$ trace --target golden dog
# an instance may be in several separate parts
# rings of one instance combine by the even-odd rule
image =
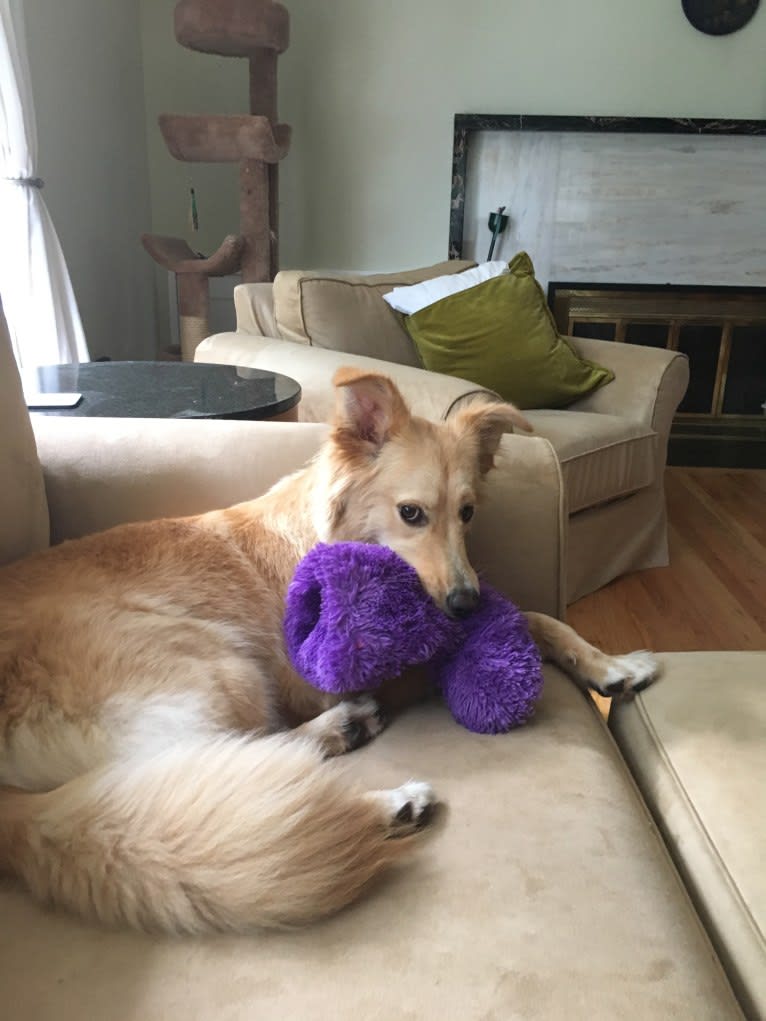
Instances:
[[[303,924],[345,906],[407,847],[429,817],[434,795],[428,784],[412,781],[395,790],[369,791],[353,787],[323,759],[351,750],[374,737],[384,726],[379,702],[367,695],[341,702],[310,687],[290,668],[281,634],[284,596],[296,564],[316,543],[354,540],[389,545],[416,569],[429,595],[450,614],[466,614],[475,606],[478,581],[466,555],[464,536],[503,432],[527,424],[518,409],[500,403],[469,406],[441,425],[412,416],[393,382],[382,376],[341,369],[336,378],[338,407],[333,431],[315,460],[256,500],[194,517],[124,525],[26,558],[0,571],[0,783],[0,868],[21,878],[36,897],[107,922],[179,933]],[[646,685],[656,672],[648,654],[606,657],[557,620],[530,613],[530,627],[543,652],[580,681],[606,693]],[[384,703],[421,696],[423,687],[409,677],[381,694]]]

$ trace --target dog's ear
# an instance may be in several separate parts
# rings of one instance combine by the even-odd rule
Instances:
[[[458,433],[471,434],[477,438],[479,450],[479,466],[481,473],[485,474],[494,467],[494,458],[504,433],[513,432],[516,427],[528,432],[534,431],[532,426],[519,409],[512,404],[500,401],[487,403],[475,403],[459,409],[450,420]]]
[[[335,421],[336,434],[380,448],[391,436],[402,429],[410,419],[410,413],[399,391],[392,381],[384,375],[344,367],[337,370],[333,382],[337,390],[337,397]]]

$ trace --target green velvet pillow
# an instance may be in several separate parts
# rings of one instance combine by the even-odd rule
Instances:
[[[430,370],[464,378],[495,391],[505,399],[522,408],[556,408],[565,406],[613,379],[613,372],[580,357],[558,333],[529,256],[522,251],[509,263],[509,272],[442,299],[405,318],[404,323],[416,347],[424,367]]]

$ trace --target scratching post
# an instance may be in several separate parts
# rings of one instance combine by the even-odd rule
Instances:
[[[271,281],[278,270],[278,163],[289,151],[290,127],[277,123],[277,57],[289,44],[289,16],[285,7],[270,0],[180,0],[174,11],[175,38],[183,46],[200,52],[248,59],[250,71],[250,115],[196,115],[162,114],[158,121],[168,150],[176,159],[186,162],[237,162],[240,166],[240,234],[227,236],[217,251],[208,258],[201,258],[182,239],[146,234],[142,235],[142,244],[158,264],[177,274],[182,358],[192,360],[196,346],[208,334],[208,278],[241,271],[243,282]]]

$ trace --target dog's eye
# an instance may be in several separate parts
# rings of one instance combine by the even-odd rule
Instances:
[[[468,523],[472,518],[474,513],[474,509],[473,505],[464,505],[460,510],[459,514],[461,519],[463,523]]]
[[[420,525],[425,523],[425,515],[422,509],[416,505],[407,504],[399,505],[399,512],[400,516],[404,522],[410,525]]]

